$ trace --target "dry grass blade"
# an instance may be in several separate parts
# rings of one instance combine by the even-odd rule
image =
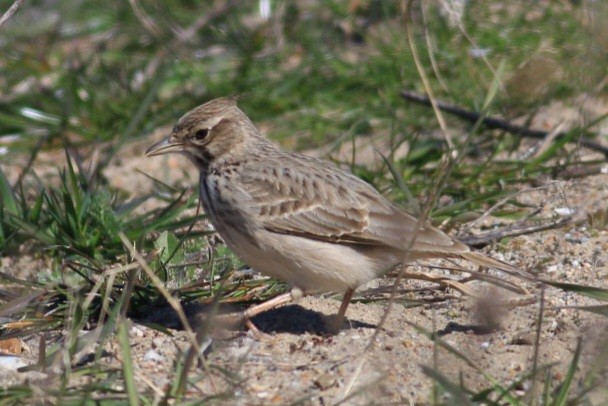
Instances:
[[[9,302],[0,306],[0,317],[4,317],[13,315],[20,312],[26,308],[35,300],[47,292],[41,291],[32,291]]]
[[[452,285],[463,294],[473,297],[477,297],[477,294],[463,284],[476,280],[478,280],[486,282],[507,290],[520,294],[528,294],[529,292],[521,286],[515,283],[489,274],[485,272],[471,270],[458,267],[452,267],[430,266],[434,269],[448,270],[452,272],[469,273],[470,276],[457,280],[451,278],[446,276],[431,276],[426,273],[416,272],[406,272],[403,274],[404,278],[422,280],[439,284],[443,286],[448,286]],[[386,274],[389,276],[397,276],[399,271]]]
[[[26,0],[16,0],[6,12],[0,18],[0,27],[19,9],[24,2]]]
[[[536,191],[542,191],[547,189],[552,186],[553,182],[551,183],[533,188],[524,188],[514,192],[501,199],[484,212],[481,216],[474,221],[467,225],[461,230],[461,234],[457,237],[462,241],[468,237],[466,234],[473,228],[475,224],[480,224],[492,214],[496,212],[499,208],[504,206],[504,205],[518,196],[527,194],[528,193]]]
[[[436,117],[444,136],[450,151],[454,151],[454,146],[451,135],[432,90],[429,80],[421,63],[416,44],[414,40],[414,34],[412,30],[411,16],[410,14],[413,1],[409,0],[404,11],[404,20],[408,41],[414,62],[420,78],[424,86],[427,95]]]
[[[121,231],[119,236],[125,246],[130,252],[130,253],[140,265],[153,284],[177,314],[183,326],[188,334],[187,336],[190,343],[205,369],[209,372],[210,370],[207,361],[204,356],[204,352],[201,348],[199,343],[196,338],[197,336],[191,326],[179,301],[173,297],[165,287],[163,283],[154,273],[145,260],[128,239]]]
[[[543,317],[544,319],[545,301],[545,290],[544,286],[541,286],[541,291],[540,296],[538,317],[537,317],[535,329],[535,341],[532,364],[532,374],[534,378],[532,382],[532,386],[529,392],[532,399],[534,403],[536,402],[537,382],[537,374],[539,367],[538,361],[539,361],[540,342],[541,336]]]
[[[129,3],[135,15],[138,19],[142,25],[149,33],[158,38],[162,37],[161,36],[161,32],[159,27],[154,21],[143,9],[139,1],[140,0],[129,0]]]
[[[433,70],[434,76],[444,91],[448,91],[449,87],[441,75],[439,65],[438,67],[437,59],[435,55],[436,49],[433,38],[428,26],[428,19],[427,15],[429,11],[427,9],[429,3],[422,3],[421,6],[422,23],[424,29],[426,45],[429,51],[428,53]]]
[[[137,263],[132,263],[127,265],[126,265],[104,271],[100,277],[95,277],[96,280],[95,283],[85,298],[83,305],[84,308],[88,308],[93,301],[97,294],[97,293],[108,278],[110,283],[105,284],[108,288],[112,286],[112,283],[116,275],[134,270],[138,267]]]
[[[367,345],[355,371],[350,378],[340,396],[341,400],[347,398],[362,370],[367,358],[373,347],[393,307],[394,302],[405,271],[406,265],[410,261],[411,252],[421,228],[428,218],[428,214],[434,204],[443,183],[440,179],[431,190],[425,206],[422,208],[412,232],[412,236],[409,240],[409,245],[406,249],[406,253],[402,261],[402,265],[401,270],[395,279],[384,313]],[[408,39],[413,57],[426,89],[429,94],[432,94],[421,65],[413,41],[413,34],[411,30],[411,8],[413,1],[409,0],[403,11],[404,21],[406,28]],[[447,142],[450,147],[449,152],[444,154],[438,170],[438,174],[446,175],[453,163],[452,154],[453,150],[450,134],[439,110],[435,110],[436,115],[442,129]],[[443,181],[448,177],[443,176]]]
[[[425,273],[413,272],[402,272],[402,278],[407,279],[413,279],[426,281],[438,284],[443,287],[453,288],[458,291],[464,295],[469,296],[473,298],[478,298],[478,295],[474,291],[470,289],[460,281],[454,280],[448,277],[436,276],[432,276]]]

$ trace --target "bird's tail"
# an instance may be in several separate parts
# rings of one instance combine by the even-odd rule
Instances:
[[[478,252],[468,251],[469,252],[459,253],[458,256],[480,266],[496,269],[505,273],[531,281],[537,280],[536,276],[526,271],[521,270],[507,263],[495,259]]]

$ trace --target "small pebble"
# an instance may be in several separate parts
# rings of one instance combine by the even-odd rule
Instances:
[[[163,337],[157,337],[152,340],[152,347],[155,348],[160,348],[164,346],[166,341]]]
[[[150,350],[144,354],[143,359],[145,361],[153,361],[160,362],[164,361],[164,357],[160,355],[160,354],[153,350]]]
[[[471,57],[476,58],[482,58],[490,54],[492,49],[488,48],[478,48],[477,47],[469,49],[469,53]]]
[[[322,390],[325,390],[335,385],[336,381],[336,379],[329,373],[324,373],[315,379],[314,383]]]
[[[26,364],[20,357],[12,356],[0,356],[0,369],[15,370],[22,367],[26,366]]]
[[[130,333],[138,337],[144,337],[145,334],[143,330],[137,326],[132,326],[130,330]]]
[[[554,210],[558,215],[563,216],[570,216],[574,214],[574,210],[568,207],[561,207],[559,208],[555,208]]]

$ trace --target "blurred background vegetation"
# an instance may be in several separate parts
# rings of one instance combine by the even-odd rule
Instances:
[[[270,137],[305,148],[325,144],[353,133],[373,136],[375,132],[390,131],[402,137],[418,129],[437,126],[429,109],[410,106],[398,97],[401,88],[423,90],[408,43],[402,2],[371,0],[331,1],[146,1],[29,1],[3,26],[0,35],[0,140],[10,153],[44,140],[42,148],[107,141],[120,142],[148,135],[153,129],[170,123],[192,107],[214,97],[243,94],[241,104],[255,122],[271,121]],[[421,54],[423,66],[432,77],[431,55],[439,78],[430,81],[436,96],[469,108],[480,108],[503,61],[505,73],[499,79],[505,83],[491,112],[521,114],[556,97],[565,97],[585,92],[606,92],[605,78],[608,47],[605,2],[592,1],[537,1],[533,2],[431,1],[412,7],[413,35],[419,49],[431,48]],[[0,5],[6,11],[11,2],[3,1]]]
[[[416,48],[435,97],[484,114],[532,120],[536,111],[550,101],[571,99],[581,95],[605,95],[607,87],[608,36],[606,3],[594,1],[445,1],[413,2],[406,16],[406,2],[371,0],[329,1],[118,1],[27,1],[0,29],[0,158],[7,165],[17,156],[30,155],[18,179],[4,182],[3,204],[12,212],[0,212],[0,250],[7,250],[9,239],[24,233],[48,244],[74,245],[93,256],[96,247],[107,247],[110,259],[120,243],[115,230],[138,231],[149,218],[133,219],[119,209],[130,197],[104,187],[103,168],[126,143],[148,137],[156,128],[170,125],[190,108],[218,96],[241,95],[241,106],[268,135],[290,149],[309,150],[324,146],[323,156],[331,158],[343,143],[351,143],[353,159],[356,151],[355,137],[370,140],[389,137],[388,166],[369,167],[340,156],[334,157],[397,201],[407,204],[407,183],[416,197],[425,197],[446,147],[432,109],[404,101],[399,94],[404,89],[425,93],[409,39]],[[566,140],[534,160],[521,159],[521,137],[463,126],[457,119],[449,122],[462,134],[453,141],[462,158],[445,182],[442,207],[430,215],[437,222],[471,218],[471,212],[497,200],[508,187],[581,163],[579,157],[563,145],[580,137],[584,126],[571,132]],[[44,187],[31,170],[39,151],[63,148],[77,154],[81,174],[54,197],[39,191]],[[81,188],[96,197],[83,203],[68,201]],[[71,219],[61,217],[66,205],[75,205]],[[95,225],[83,214],[91,210],[99,214]],[[400,146],[405,146],[408,153],[394,156]],[[0,7],[7,11],[12,2],[2,1]],[[129,238],[143,238],[142,233],[130,232]],[[94,166],[90,147],[94,144],[96,153]]]
[[[192,212],[197,198],[157,181],[165,206],[149,212],[136,211],[145,198],[109,187],[102,169],[129,142],[147,140],[155,130],[172,125],[186,110],[218,96],[241,95],[240,106],[269,136],[291,150],[323,150],[322,157],[336,159],[401,204],[407,205],[410,194],[421,199],[438,179],[444,187],[431,219],[446,226],[467,221],[508,193],[543,176],[555,177],[564,169],[598,163],[604,158],[585,159],[568,144],[582,135],[592,138],[594,127],[604,117],[592,117],[542,154],[527,160],[521,138],[501,131],[490,131],[450,118],[460,162],[443,178],[437,170],[448,148],[432,109],[405,101],[400,94],[403,89],[426,93],[412,48],[413,43],[435,97],[470,110],[531,122],[537,110],[555,101],[572,102],[582,96],[605,98],[608,94],[608,1],[485,1],[443,0],[411,2],[385,0],[221,1],[168,0],[162,1],[28,0],[0,27],[0,252],[9,256],[26,246],[54,259],[55,269],[74,270],[75,283],[58,276],[51,290],[48,279],[38,280],[36,287],[54,291],[47,299],[73,312],[56,292],[81,301],[85,294],[61,288],[67,283],[89,293],[108,264],[128,263],[123,234],[144,250],[161,249],[161,258],[153,258],[154,270],[166,280],[171,278],[170,268],[206,243],[185,241],[186,236],[209,234],[203,230],[189,235],[188,225],[202,216]],[[360,145],[355,139],[372,140],[383,136],[390,141],[383,165],[371,166],[334,154],[344,144]],[[59,181],[50,184],[36,175],[36,163],[41,151],[66,150],[66,165],[58,163]],[[139,311],[160,297],[140,282],[130,311]],[[105,290],[115,303],[125,306],[123,286],[130,276],[127,272]],[[528,212],[515,205],[494,214],[521,217]],[[100,316],[101,300],[85,310],[84,320]],[[239,265],[231,258],[220,267],[219,274],[232,272]],[[1,0],[0,13],[9,9],[15,2]],[[48,329],[64,325],[61,316]],[[277,293],[272,283],[267,294]],[[395,153],[404,145],[407,153]],[[220,257],[229,255],[220,247]],[[15,169],[15,161],[26,163]]]

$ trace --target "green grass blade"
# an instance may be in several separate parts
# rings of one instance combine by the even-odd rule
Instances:
[[[398,187],[404,194],[406,196],[408,207],[410,207],[415,215],[420,215],[422,212],[418,200],[414,196],[410,189],[407,185],[400,173],[395,166],[392,161],[382,154],[380,154],[384,161],[387,165],[391,174],[396,182]]]
[[[555,398],[552,403],[553,406],[565,406],[567,403],[568,394],[572,388],[572,384],[575,373],[578,366],[579,359],[581,354],[582,346],[582,340],[579,338],[577,342],[577,346],[572,360],[570,364],[569,368],[564,380],[560,386],[560,388]]]
[[[506,62],[506,58],[502,58],[499,66],[493,78],[489,91],[488,91],[482,108],[482,112],[486,112],[489,108],[496,97],[499,89],[502,87],[502,82],[504,77]]]
[[[125,318],[118,323],[118,336],[123,362],[123,370],[125,385],[128,395],[130,405],[139,405],[139,400],[134,375],[134,370],[132,362],[128,332],[128,324]]]
[[[541,279],[541,283],[542,282],[565,291],[573,292],[592,298],[596,299],[601,301],[608,302],[608,289],[606,289],[590,286],[570,283],[551,281],[552,280]]]
[[[461,406],[472,406],[473,404],[468,395],[459,385],[453,383],[442,374],[438,371],[434,369],[424,365],[422,365],[421,368],[424,373],[436,382],[440,384],[446,392],[447,391],[451,396],[447,402],[448,405]]]
[[[608,317],[608,305],[597,305],[595,306],[580,306],[566,307],[590,312],[604,316]]]
[[[19,214],[18,209],[18,205],[11,187],[4,173],[0,167],[0,210],[5,209],[10,212],[14,214]]]

